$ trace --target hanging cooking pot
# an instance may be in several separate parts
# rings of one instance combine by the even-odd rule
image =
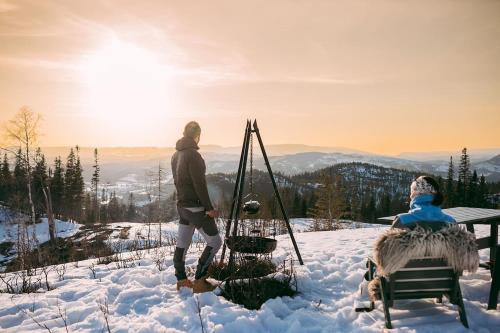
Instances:
[[[251,215],[257,214],[259,212],[260,208],[260,204],[258,201],[254,200],[250,200],[250,201],[245,202],[243,206],[243,211],[248,214]]]

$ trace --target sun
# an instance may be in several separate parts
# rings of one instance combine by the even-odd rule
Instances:
[[[131,127],[138,127],[142,121],[153,123],[168,111],[171,90],[169,86],[170,77],[168,66],[161,64],[156,54],[136,45],[114,38],[103,47],[84,56],[79,68],[81,73],[85,88],[84,101],[86,115],[110,126]]]

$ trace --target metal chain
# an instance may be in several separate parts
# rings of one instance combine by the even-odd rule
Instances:
[[[250,137],[250,193],[253,197],[253,132]]]
[[[250,200],[254,200],[254,193],[253,188],[254,186],[253,181],[254,183],[253,176],[253,133],[251,133],[250,140],[250,196],[251,196]],[[252,227],[251,225],[252,231],[255,230],[256,230],[255,219],[252,219]],[[253,233],[252,236],[255,236]]]

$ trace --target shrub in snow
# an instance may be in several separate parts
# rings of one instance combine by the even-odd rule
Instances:
[[[208,275],[213,278],[220,281],[224,281],[228,279],[234,279],[253,278],[264,277],[277,271],[276,265],[267,259],[256,259],[254,256],[255,260],[249,259],[235,261],[232,269],[229,268],[226,262],[221,263],[215,262],[212,263],[209,268]]]
[[[293,269],[293,260],[290,264],[290,268],[286,266],[286,261],[278,267],[270,260],[264,257],[262,258],[245,255],[237,259],[232,267],[228,267],[228,263],[213,263],[209,268],[209,276],[220,281],[225,281],[220,285],[221,291],[221,296],[237,304],[243,305],[246,309],[259,309],[267,300],[279,297],[287,296],[292,297],[297,294],[297,287]]]
[[[293,285],[291,276],[284,279],[277,279],[273,277],[268,277],[227,281],[221,288],[221,295],[232,302],[242,305],[246,308],[251,310],[258,309],[268,300],[273,298],[287,296],[292,297],[296,295],[297,291]]]

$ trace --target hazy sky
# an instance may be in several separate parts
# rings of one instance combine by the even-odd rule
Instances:
[[[203,144],[241,145],[245,118],[258,118],[265,143],[299,143],[328,146],[344,146],[368,151],[391,154],[408,151],[457,150],[464,146],[472,148],[500,147],[500,1],[129,1],[18,1],[0,0],[0,122],[8,120],[23,104],[44,115],[42,145],[120,146],[172,146],[181,133],[183,124],[189,120],[198,120],[202,126]]]

